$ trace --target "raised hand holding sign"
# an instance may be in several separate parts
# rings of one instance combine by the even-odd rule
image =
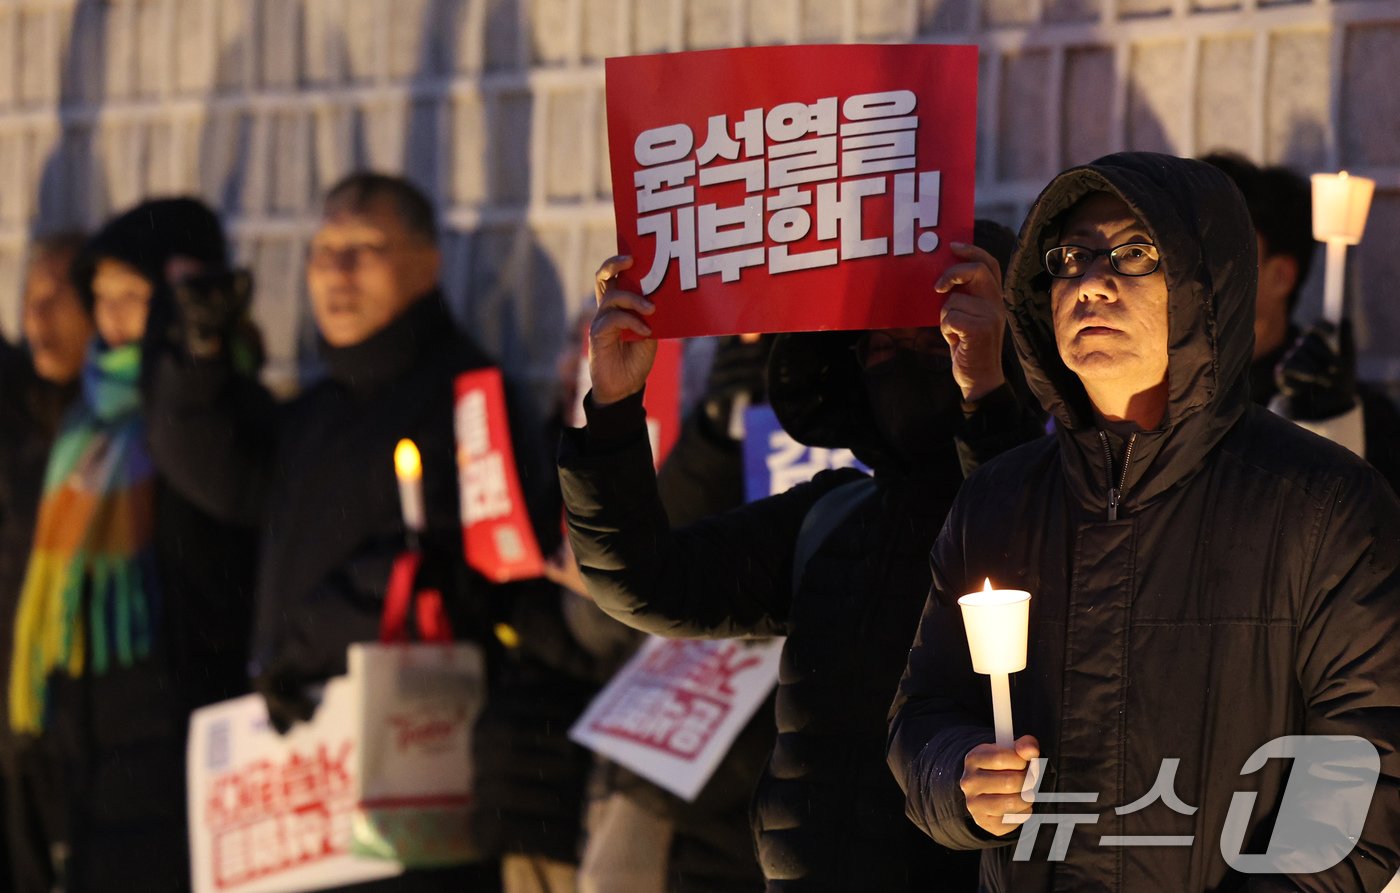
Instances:
[[[655,313],[655,305],[650,301],[618,286],[618,274],[632,267],[632,258],[621,256],[606,260],[595,275],[595,293],[598,309],[590,329],[589,367],[594,401],[601,406],[614,403],[642,390],[656,357],[657,343],[652,337],[652,331],[643,318]]]

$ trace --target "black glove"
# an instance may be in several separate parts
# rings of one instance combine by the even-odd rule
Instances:
[[[1333,418],[1349,411],[1356,405],[1355,350],[1350,322],[1344,320],[1339,331],[1330,322],[1320,321],[1300,336],[1285,354],[1275,370],[1275,381],[1280,393],[1286,399],[1286,417],[1301,421],[1316,421]]]
[[[264,699],[271,724],[280,735],[285,735],[295,723],[311,721],[318,704],[309,694],[305,685],[301,680],[281,671],[272,670],[259,674],[253,681],[254,688]]]
[[[708,433],[717,438],[729,438],[736,400],[746,406],[763,403],[766,399],[766,368],[774,337],[766,334],[755,342],[745,343],[739,335],[728,338],[718,347],[707,378],[703,400],[703,415]]]
[[[194,277],[174,286],[174,317],[166,336],[193,359],[212,359],[222,354],[229,344],[235,331],[246,315],[252,299],[252,275],[244,269],[230,272]]]

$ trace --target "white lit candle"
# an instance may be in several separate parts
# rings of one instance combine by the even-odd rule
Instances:
[[[1030,593],[1022,590],[995,590],[988,578],[983,591],[965,595],[959,599],[974,671],[990,676],[993,699],[994,726],[997,746],[1010,749],[1014,742],[1009,684],[1009,674],[1023,670],[1026,665]]]
[[[1324,318],[1339,326],[1344,313],[1344,294],[1346,246],[1359,244],[1363,235],[1375,186],[1375,180],[1349,175],[1345,170],[1337,174],[1312,174],[1313,238],[1327,244],[1324,290]]]
[[[394,461],[399,491],[401,510],[405,527],[414,536],[425,529],[425,517],[422,487],[422,471],[420,454],[415,444],[410,439],[403,439],[398,442],[394,454]]]

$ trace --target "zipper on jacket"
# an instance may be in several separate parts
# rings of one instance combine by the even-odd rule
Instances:
[[[1122,492],[1125,487],[1133,449],[1137,433],[1132,434],[1126,446],[1122,471],[1115,485],[1113,469],[1114,465],[1111,449],[1107,435],[1104,431],[1100,430],[1099,435],[1104,452],[1106,463],[1106,475],[1108,487],[1108,503],[1107,520],[1112,521],[1118,520],[1118,513]]]

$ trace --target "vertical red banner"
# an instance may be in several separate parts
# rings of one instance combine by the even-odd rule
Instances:
[[[464,373],[455,380],[455,428],[458,458],[460,505],[467,564],[492,581],[502,582],[543,576],[543,559],[531,525],[515,465],[500,371],[493,367]]]
[[[681,394],[684,349],[681,340],[659,340],[655,362],[648,377],[643,401],[646,412],[648,431],[655,465],[659,467],[676,443],[682,426],[681,409]],[[591,387],[588,362],[589,354],[589,339],[585,336],[579,362],[577,394],[577,403],[574,408],[572,426],[581,428],[585,423],[583,400]]]

